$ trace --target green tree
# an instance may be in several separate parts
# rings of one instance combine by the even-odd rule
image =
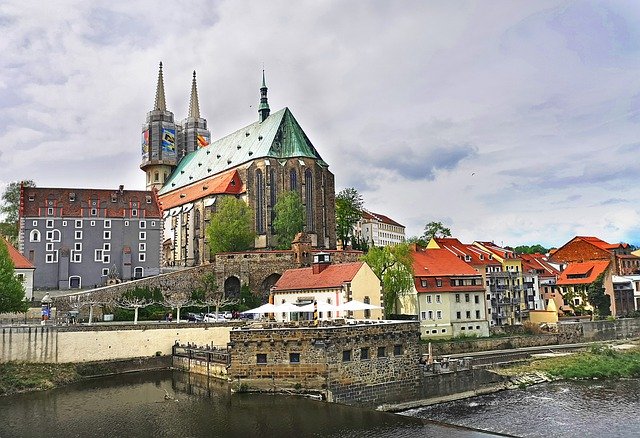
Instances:
[[[437,222],[433,221],[425,224],[424,232],[422,237],[427,243],[433,238],[451,237],[451,230],[443,225],[442,222]]]
[[[381,281],[382,290],[384,299],[384,310],[387,317],[391,314],[397,311],[397,304],[398,298],[411,290],[413,286],[413,266],[410,248],[409,244],[405,243],[396,246],[374,247],[370,248],[368,253],[361,258],[368,264]]]
[[[15,274],[15,270],[13,262],[10,257],[8,249],[4,239],[0,239],[0,313],[7,312],[26,312],[28,305],[25,299],[25,291],[22,283]]]
[[[610,304],[611,306],[610,296],[605,293],[604,282],[604,274],[600,274],[592,283],[587,286],[586,294],[588,301],[594,308],[594,316],[602,318],[611,315]]]
[[[514,248],[514,251],[519,254],[536,254],[534,253],[546,254],[548,251],[548,249],[539,244],[535,244],[530,246],[528,245],[521,245]]]
[[[19,206],[20,200],[20,192],[21,184],[27,187],[35,187],[35,183],[31,180],[27,180],[25,181],[9,183],[2,196],[2,204],[0,207],[0,213],[5,216],[3,220],[0,224],[0,235],[4,235],[15,244],[18,234]]]
[[[407,243],[412,244],[416,244],[422,247],[426,247],[429,242],[424,239],[424,237],[420,236],[410,236],[406,241]]]
[[[345,188],[336,195],[335,205],[336,203],[336,231],[337,237],[342,243],[344,248],[348,245],[353,234],[353,228],[358,221],[362,216],[363,201],[362,197],[355,188]]]
[[[253,226],[253,210],[243,201],[233,197],[225,197],[220,200],[216,213],[212,215],[210,223],[206,230],[206,234],[208,238],[210,249],[213,254],[224,252],[245,251],[253,247],[256,235]]]
[[[275,211],[275,218],[273,224],[275,232],[277,235],[278,249],[290,249],[293,240],[296,234],[302,231],[304,226],[304,217],[305,211],[299,193],[292,191],[287,191],[279,196],[278,200],[274,207]]]

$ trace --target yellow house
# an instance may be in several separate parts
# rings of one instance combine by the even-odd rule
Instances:
[[[369,265],[364,262],[358,262],[335,264],[331,264],[330,255],[326,253],[316,253],[311,267],[287,270],[276,283],[271,292],[273,303],[277,305],[287,303],[302,305],[318,302],[320,308],[322,303],[338,306],[352,300],[383,307],[383,302],[380,281]],[[352,316],[357,319],[383,319],[383,309],[352,311],[350,316],[345,312],[339,312],[319,311],[318,319],[322,320]],[[303,315],[303,319],[310,319],[311,315]]]
[[[550,324],[556,324],[558,321],[558,313],[556,305],[554,300],[549,300],[546,310],[530,310],[530,323],[541,324],[545,323]]]

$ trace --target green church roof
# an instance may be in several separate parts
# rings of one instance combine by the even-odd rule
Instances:
[[[208,146],[197,150],[185,156],[180,162],[158,194],[164,194],[248,162],[260,158],[270,158],[283,159],[299,157],[306,157],[316,159],[321,166],[328,166],[322,159],[288,108],[284,108],[268,117],[261,123],[257,121],[227,136],[213,142]]]

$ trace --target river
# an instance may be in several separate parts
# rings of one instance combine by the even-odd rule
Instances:
[[[178,372],[164,371],[139,373],[93,379],[49,391],[0,398],[0,437],[63,437],[67,438],[103,437],[116,438],[137,437],[325,437],[390,437],[471,438],[492,436],[484,433],[432,423],[421,419],[327,403],[299,397],[262,394],[231,394],[228,385],[205,377]],[[172,399],[165,400],[165,393]]]
[[[0,437],[224,437],[381,437],[404,438],[487,437],[495,435],[470,429],[475,428],[524,437],[617,437],[640,436],[640,411],[637,400],[640,395],[640,379],[603,382],[557,382],[514,390],[407,411],[399,415],[321,402],[295,396],[259,394],[231,394],[228,385],[200,376],[178,372],[162,371],[138,373],[93,379],[49,391],[0,397]]]

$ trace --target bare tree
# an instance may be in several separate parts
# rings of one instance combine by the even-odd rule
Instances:
[[[170,276],[159,279],[160,290],[163,300],[163,305],[171,309],[176,308],[176,322],[180,322],[180,312],[182,307],[187,307],[196,304],[196,302],[193,298],[193,292],[191,289],[190,284],[184,279],[171,278]]]
[[[142,294],[139,290],[135,289],[134,290],[130,290],[122,294],[122,296],[115,300],[116,305],[122,308],[134,310],[134,324],[137,324],[138,318],[139,309],[158,303],[151,295],[147,294]]]
[[[218,290],[215,274],[213,272],[209,272],[202,275],[200,278],[199,302],[207,306],[213,306],[215,309],[215,314],[218,315],[220,308],[225,306],[234,305],[239,303],[239,299],[226,297],[224,290]]]
[[[94,307],[103,305],[108,303],[104,299],[100,299],[96,294],[88,293],[86,294],[78,295],[69,297],[70,301],[71,309],[79,311],[83,307],[89,306],[89,316],[88,323],[90,326],[93,322],[93,315]]]

